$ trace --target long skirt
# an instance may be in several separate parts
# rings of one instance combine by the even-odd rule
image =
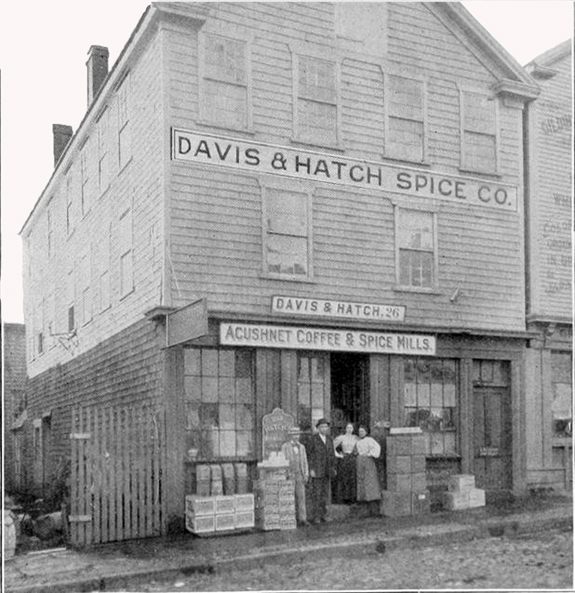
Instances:
[[[357,456],[357,501],[365,501],[378,500],[381,498],[381,494],[376,465],[374,459],[367,456]]]
[[[344,454],[344,457],[338,459],[336,483],[336,498],[338,502],[352,502],[356,500],[357,493],[356,484],[356,457],[351,454]]]

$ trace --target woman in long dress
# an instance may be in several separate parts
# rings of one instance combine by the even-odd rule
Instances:
[[[359,438],[355,446],[357,456],[356,460],[357,466],[357,501],[361,503],[367,503],[367,514],[372,515],[380,515],[379,502],[381,498],[381,493],[376,464],[374,459],[379,458],[381,452],[381,448],[378,442],[367,434],[367,429],[361,425],[358,430]]]
[[[347,423],[344,434],[337,436],[334,440],[334,447],[337,460],[336,493],[336,500],[345,504],[351,504],[355,502],[357,497],[356,484],[356,467],[355,446],[359,438],[354,433],[354,427],[352,423]]]

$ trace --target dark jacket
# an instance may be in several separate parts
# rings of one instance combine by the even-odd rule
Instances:
[[[312,469],[315,473],[315,478],[327,477],[331,478],[335,476],[335,456],[333,444],[333,440],[330,436],[326,436],[326,442],[325,446],[318,432],[308,440],[306,447],[310,476]]]

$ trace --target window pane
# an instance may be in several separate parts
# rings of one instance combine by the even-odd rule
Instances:
[[[202,402],[211,402],[215,403],[218,402],[218,379],[215,377],[207,377],[203,376],[202,379]]]
[[[229,126],[239,128],[247,128],[247,91],[246,87],[240,86],[233,86],[229,84],[221,82],[209,80],[204,80],[204,92],[203,105],[205,115],[208,120],[216,122],[223,126]]]
[[[245,84],[247,80],[246,67],[246,46],[245,42],[221,37],[213,35],[205,35],[205,66],[206,76],[219,80],[239,84]]]
[[[402,247],[413,249],[417,249],[432,250],[434,246],[433,235],[433,213],[414,210],[401,209],[399,213],[398,238],[398,244]]]
[[[184,360],[185,374],[190,375],[199,376],[201,372],[201,349],[196,349],[186,348],[184,351]]]
[[[208,376],[212,377],[216,377],[218,374],[218,351],[210,349],[202,349],[202,374],[204,377]]]
[[[337,108],[335,105],[316,102],[305,99],[298,99],[298,138],[303,141],[325,145],[326,144],[335,144],[337,141]]]
[[[389,108],[389,115],[415,120],[423,121],[423,92],[424,86],[421,81],[395,76],[389,76],[389,98],[388,102]]]
[[[313,99],[317,101],[336,103],[336,87],[335,64],[327,61],[314,58],[299,56],[299,83],[298,96]]]
[[[307,238],[303,238],[272,234],[268,234],[267,251],[267,266],[268,272],[295,275],[307,275],[308,270],[307,259]]]
[[[464,137],[464,144],[463,165],[465,168],[477,171],[495,171],[496,167],[496,140],[495,136],[466,131]]]
[[[270,232],[303,237],[307,237],[308,231],[307,200],[307,195],[295,193],[282,192],[270,189],[266,191],[267,197],[268,232]]]
[[[219,377],[219,397],[220,401],[226,402],[235,403],[235,380],[231,377]]]
[[[433,254],[428,252],[415,251],[400,249],[400,284],[405,286],[424,287],[431,287],[433,284]]]
[[[386,150],[389,156],[400,159],[415,161],[423,161],[423,148],[424,130],[423,123],[406,119],[402,119],[394,117],[390,117],[388,127],[389,134],[386,140]]]
[[[184,382],[185,396],[187,401],[201,401],[201,380],[199,377],[191,376],[184,376]]]
[[[494,100],[489,100],[487,96],[474,93],[465,92],[464,95],[464,130],[469,131],[495,135],[496,131],[495,104]]]

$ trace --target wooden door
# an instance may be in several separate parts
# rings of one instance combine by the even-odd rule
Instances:
[[[510,490],[512,486],[512,426],[510,392],[509,387],[498,387],[476,386],[473,393],[474,407],[474,470],[477,487],[490,491]]]

